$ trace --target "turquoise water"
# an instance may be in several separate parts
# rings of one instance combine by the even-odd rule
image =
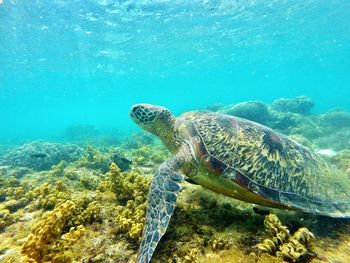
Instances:
[[[92,124],[101,130],[137,130],[127,114],[132,104],[144,102],[158,104],[168,107],[177,114],[190,109],[200,109],[217,102],[228,104],[249,100],[261,100],[268,103],[277,98],[304,95],[312,96],[316,104],[315,111],[324,111],[338,106],[350,111],[350,19],[350,2],[346,0],[315,1],[311,0],[239,1],[113,1],[109,0],[91,1],[45,1],[3,0],[0,11],[0,141],[5,142],[43,138],[58,138],[70,124]]]

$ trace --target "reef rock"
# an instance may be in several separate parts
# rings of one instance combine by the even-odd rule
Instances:
[[[219,111],[221,113],[222,113],[239,117],[254,121],[258,123],[265,124],[269,121],[270,117],[269,109],[267,105],[264,103],[260,101],[247,101],[249,102],[244,102],[229,106]]]
[[[336,151],[340,151],[342,150],[349,149],[350,145],[350,130],[348,129],[338,129],[329,129],[327,134],[323,136],[321,136],[315,139],[314,142],[318,147],[319,148],[323,148],[328,149],[328,148],[332,149]]]
[[[212,104],[206,107],[207,110],[211,111],[216,112],[226,107],[225,106],[223,103],[215,103],[213,104]]]
[[[143,146],[144,145],[151,145],[155,143],[155,139],[152,135],[142,131],[131,135],[126,138],[122,146],[126,149],[138,149],[138,148]]]
[[[76,162],[76,167],[84,167],[90,169],[99,170],[104,173],[108,171],[110,166],[112,162],[118,165],[121,171],[126,171],[131,169],[132,161],[125,157],[122,151],[117,150],[112,148],[108,151],[104,151],[100,149],[92,147],[93,146],[89,146],[85,148],[85,152],[81,159]]]
[[[50,169],[52,166],[64,161],[68,163],[75,161],[82,157],[84,150],[78,146],[71,144],[50,143],[46,142],[32,142],[21,146],[12,150],[7,154],[0,158],[0,165],[6,165],[16,167],[27,167],[38,171]]]
[[[271,105],[272,109],[282,112],[290,112],[305,115],[309,114],[314,105],[314,103],[310,97],[304,96],[300,96],[293,99],[291,99],[283,98],[275,100]]]
[[[320,119],[320,124],[323,126],[325,126],[332,129],[333,130],[341,129],[342,128],[346,128],[350,127],[350,113],[340,110],[333,110],[322,115]]]

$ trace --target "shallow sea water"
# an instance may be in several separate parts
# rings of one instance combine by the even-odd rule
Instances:
[[[166,107],[176,116],[191,110],[207,110],[240,117],[265,125],[316,152],[332,169],[340,171],[343,185],[347,185],[350,177],[350,26],[350,2],[343,0],[317,1],[313,0],[237,1],[192,1],[174,0],[117,1],[107,0],[70,1],[62,0],[46,1],[0,0],[0,262],[135,262],[142,234],[149,183],[160,164],[172,156],[159,139],[139,128],[130,117],[129,111],[135,103],[149,103]],[[298,251],[282,253],[281,245],[293,239],[281,241],[268,253],[262,253],[257,244],[273,237],[264,224],[264,208],[257,214],[252,205],[215,194],[191,182],[185,182],[169,227],[154,253],[152,262],[292,262],[291,254],[300,262],[348,262],[350,254],[350,227],[348,219],[336,219],[299,212],[270,209],[289,230],[291,235],[304,226],[315,235]],[[329,187],[333,197],[338,189]],[[296,253],[306,254],[297,258]]]

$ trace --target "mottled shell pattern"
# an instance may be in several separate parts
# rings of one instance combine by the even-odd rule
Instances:
[[[257,199],[261,198],[298,210],[335,217],[350,217],[350,179],[334,167],[329,166],[325,161],[311,150],[272,130],[262,125],[236,117],[205,111],[186,112],[177,119],[177,128],[184,134],[198,143],[195,148],[195,158],[206,165],[218,176],[222,176],[229,179],[255,194]]]

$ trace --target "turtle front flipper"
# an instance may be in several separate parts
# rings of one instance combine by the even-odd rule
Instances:
[[[177,155],[176,156],[162,164],[153,179],[149,190],[147,214],[141,244],[138,252],[137,263],[146,263],[150,262],[151,258],[158,243],[166,231],[168,225],[171,217],[174,211],[177,198],[177,194],[181,188],[180,184],[184,178],[181,174],[177,172],[181,167],[184,159]]]

